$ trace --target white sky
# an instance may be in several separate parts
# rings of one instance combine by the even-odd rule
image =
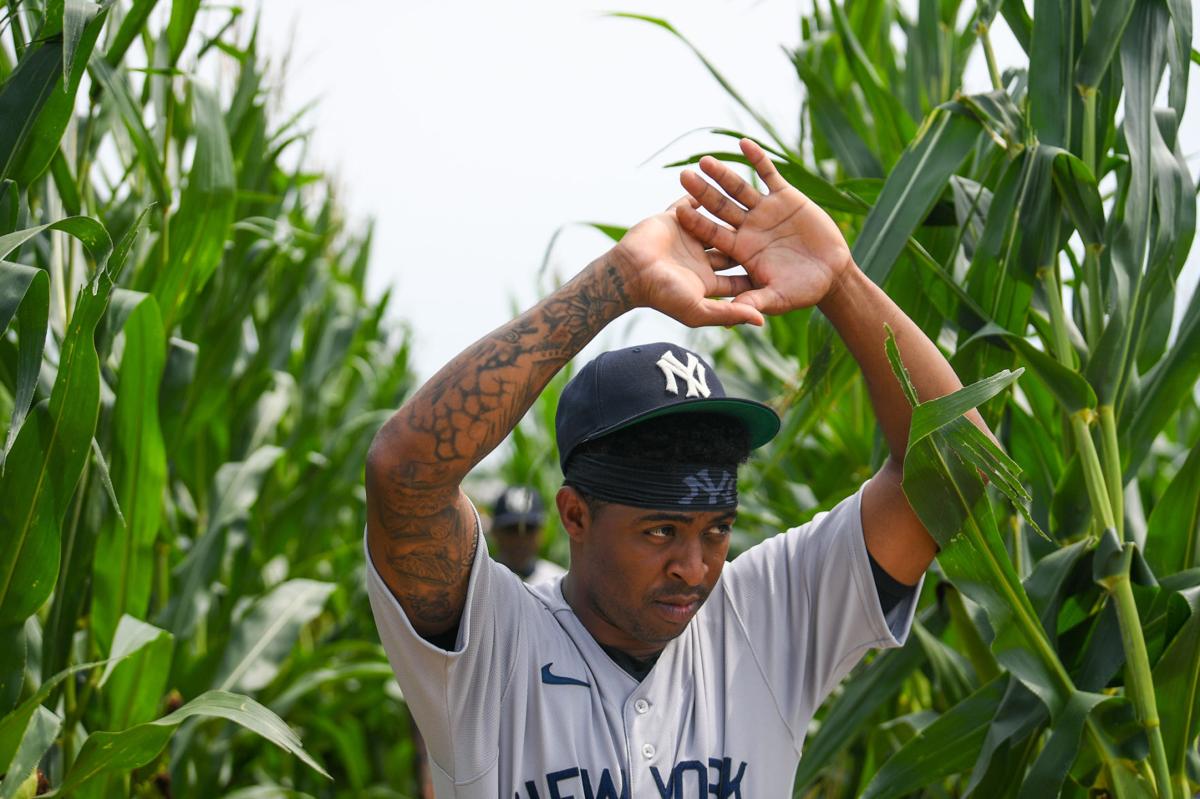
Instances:
[[[525,0],[521,2],[388,3],[359,0],[263,0],[263,47],[275,63],[288,58],[282,114],[314,100],[312,156],[338,176],[343,204],[354,219],[376,218],[376,238],[368,281],[373,293],[394,286],[392,313],[410,322],[415,335],[415,367],[425,378],[471,342],[512,317],[514,299],[524,308],[541,296],[536,275],[554,232],[565,226],[552,251],[550,270],[566,279],[610,246],[604,235],[574,223],[592,221],[630,225],[680,197],[678,171],[661,165],[716,146],[728,150],[733,141],[697,132],[671,143],[693,129],[720,126],[760,133],[684,45],[658,26],[604,16],[604,11],[628,11],[666,18],[685,34],[785,136],[795,136],[800,99],[799,82],[780,46],[799,42],[799,13],[809,0],[626,1],[597,5],[566,0]],[[637,311],[601,335],[598,345],[684,337],[687,329],[652,311]],[[1191,158],[1200,150],[1200,75],[1193,74],[1183,149]],[[992,34],[1000,65],[1025,59],[1002,25]],[[968,91],[989,88],[981,55],[968,68]],[[1194,286],[1200,263],[1200,247],[1194,248],[1185,282]]]

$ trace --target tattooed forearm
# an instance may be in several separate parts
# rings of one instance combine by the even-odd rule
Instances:
[[[610,258],[597,261],[541,303],[469,347],[435,375],[386,423],[372,444],[367,473],[369,531],[376,564],[419,631],[436,633],[453,625],[465,600],[467,580],[476,545],[474,515],[457,488],[470,469],[506,437],[556,372],[612,320],[633,306],[621,272]]]

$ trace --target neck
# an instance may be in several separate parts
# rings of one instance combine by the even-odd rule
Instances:
[[[636,659],[646,659],[661,652],[665,646],[645,642],[635,638],[621,629],[603,613],[584,588],[573,569],[561,581],[561,590],[564,598],[583,626],[601,646],[615,648]]]

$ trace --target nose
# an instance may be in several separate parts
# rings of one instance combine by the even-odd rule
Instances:
[[[702,543],[697,539],[683,537],[674,548],[672,559],[668,562],[668,572],[671,577],[689,586],[697,586],[702,584],[708,568],[705,562]]]

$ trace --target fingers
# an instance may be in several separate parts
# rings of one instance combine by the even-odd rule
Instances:
[[[763,199],[760,191],[752,186],[744,180],[726,164],[710,156],[705,156],[700,160],[699,165],[702,171],[714,180],[729,196],[748,209],[752,209]]]
[[[747,275],[735,275],[729,276],[713,275],[713,282],[709,284],[712,296],[727,297],[735,297],[752,291],[754,287]]]
[[[680,181],[691,197],[695,198],[706,209],[723,221],[732,226],[737,227],[745,220],[746,211],[721,191],[694,172],[686,170],[680,174]]]
[[[717,250],[710,249],[705,251],[711,268],[715,271],[720,271],[740,266],[734,259]]]
[[[676,200],[665,209],[664,213],[671,213],[680,207],[689,207],[694,209],[700,207],[700,202],[690,195],[685,195]]]
[[[763,315],[754,308],[746,304],[709,299],[704,299],[678,320],[692,327],[711,326],[729,326],[748,323],[761,327],[764,323]]]
[[[676,217],[683,229],[707,247],[727,252],[731,251],[734,247],[735,235],[733,231],[704,216],[696,209],[689,207],[676,207]]]
[[[788,309],[776,290],[768,286],[758,288],[754,288],[735,295],[731,304],[739,305],[743,304],[754,308],[761,313],[776,314],[786,312]]]
[[[790,186],[779,173],[773,162],[762,148],[752,140],[744,138],[740,140],[741,150],[771,192],[786,190]]]

